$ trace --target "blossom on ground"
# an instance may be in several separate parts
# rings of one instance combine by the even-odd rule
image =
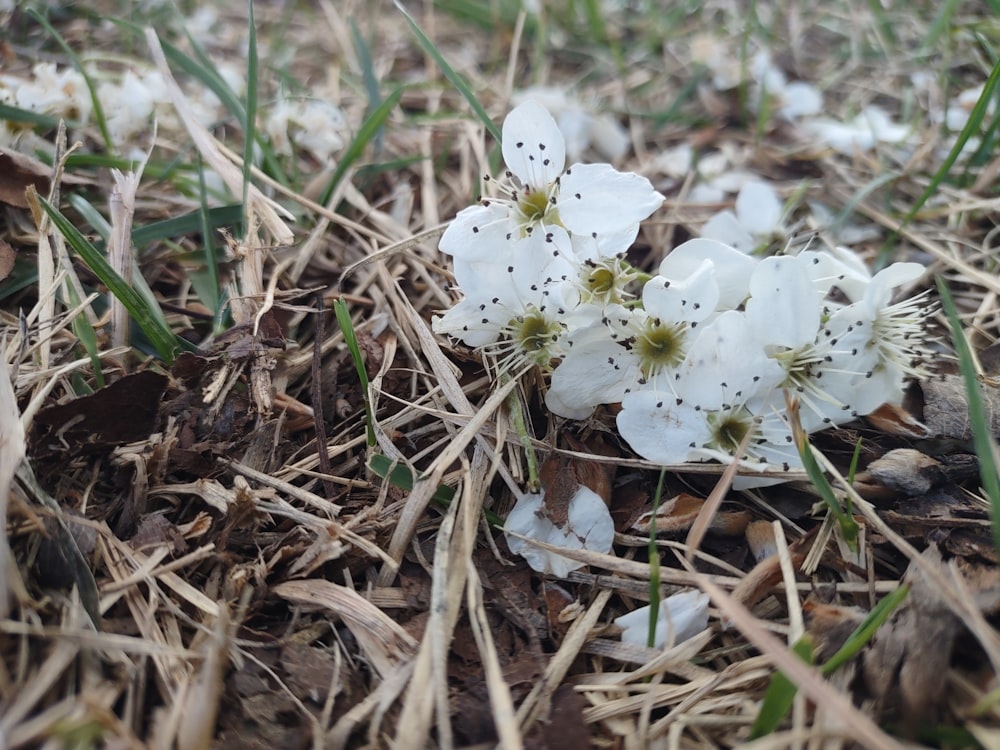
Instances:
[[[513,553],[521,555],[535,571],[564,578],[572,571],[583,567],[583,563],[541,548],[531,543],[532,539],[569,550],[585,550],[606,554],[611,550],[614,536],[614,526],[609,510],[603,499],[588,487],[580,485],[568,504],[565,522],[560,524],[551,518],[545,509],[545,492],[523,494],[519,496],[516,504],[505,520],[504,529],[508,545]]]
[[[669,596],[659,603],[658,614],[653,641],[653,646],[660,649],[676,645],[685,641],[706,630],[708,626],[708,612],[709,596],[698,590],[692,589]],[[643,646],[648,644],[651,606],[647,605],[614,619],[615,624],[622,628],[621,638],[623,642]]]
[[[708,459],[731,460],[749,433],[743,460],[748,467],[764,470],[780,467],[783,471],[799,464],[789,431],[775,415],[762,409],[784,378],[783,370],[757,343],[742,311],[730,310],[721,314],[701,332],[668,388],[653,387],[634,390],[625,396],[617,420],[618,431],[635,451],[649,460],[668,465]]]
[[[760,180],[744,180],[724,233],[689,240],[665,253],[655,272],[632,266],[626,253],[642,221],[663,199],[645,179],[601,165],[576,165],[563,172],[565,144],[554,122],[541,105],[529,101],[515,109],[504,123],[503,156],[510,170],[503,195],[460,211],[441,239],[441,250],[453,256],[454,279],[463,298],[431,321],[435,331],[458,339],[489,357],[499,372],[517,376],[532,369],[541,374],[547,410],[564,419],[586,419],[601,405],[620,405],[614,420],[620,437],[642,458],[666,466],[700,461],[739,462],[748,482],[777,481],[802,465],[785,408],[789,394],[798,400],[801,425],[808,432],[846,423],[900,397],[905,379],[920,375],[931,348],[925,325],[932,308],[924,295],[893,302],[893,292],[925,272],[919,263],[896,263],[874,275],[849,248],[815,248],[769,257],[748,254],[783,232],[783,207],[774,188]],[[536,569],[563,576],[570,569],[566,560],[531,547],[531,538],[569,549],[609,550],[613,531],[605,502],[581,490],[558,523],[539,495],[522,495],[507,524],[512,549],[527,556]]]
[[[736,199],[734,210],[724,210],[711,217],[701,230],[702,237],[717,240],[746,253],[751,253],[763,245],[769,244],[774,237],[782,231],[781,223],[783,208],[777,193],[771,185],[761,180],[753,180],[745,183],[740,189]]]
[[[566,326],[562,319],[566,312],[562,294],[570,268],[565,259],[566,252],[560,253],[556,239],[535,235],[520,243],[527,252],[515,263],[507,259],[495,261],[455,261],[455,274],[465,297],[431,322],[436,332],[450,335],[497,358],[501,371],[514,373],[531,364],[546,368],[552,360],[562,356]],[[568,246],[566,238],[561,241]]]

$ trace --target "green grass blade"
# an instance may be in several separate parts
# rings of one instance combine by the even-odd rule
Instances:
[[[787,715],[790,710],[798,687],[781,671],[772,676],[762,701],[760,709],[751,728],[749,740],[753,740],[767,735],[773,732]],[[813,646],[810,636],[806,634],[792,646],[792,651],[807,664],[812,664]]]
[[[648,648],[654,648],[659,615],[660,601],[660,559],[657,543],[656,522],[666,474],[666,469],[661,469],[653,500],[651,521],[648,545],[648,561],[650,568],[650,580],[649,584],[650,602],[650,607],[647,644]]]
[[[948,319],[957,356],[965,385],[968,404],[969,422],[973,436],[973,442],[978,459],[982,485],[990,504],[990,514],[995,547],[1000,554],[1000,473],[997,462],[997,449],[986,410],[971,351],[949,289],[942,278],[938,276],[937,284],[944,312]]]
[[[394,0],[397,8],[401,13],[422,47],[434,60],[446,77],[466,99],[487,130],[499,144],[502,140],[500,130],[487,113],[463,78],[452,68],[434,44],[424,33],[398,0]]]
[[[218,270],[218,261],[213,240],[213,231],[203,167],[198,169],[200,206],[198,212],[199,223],[202,236],[202,244],[205,256],[206,272],[208,277],[207,292],[211,297],[201,299],[212,311],[218,311],[220,300],[220,282]],[[199,166],[201,166],[201,159],[199,155]]]
[[[377,78],[375,74],[374,66],[369,47],[361,33],[354,18],[350,17],[349,22],[352,39],[362,73],[362,79],[369,102],[367,110],[369,114],[375,110],[382,101]]]
[[[1000,80],[1000,59],[998,59],[993,68],[985,84],[981,95],[970,113],[967,123],[960,133],[953,147],[939,169],[935,173],[927,187],[905,216],[902,222],[900,229],[911,221],[949,173],[965,146],[974,134],[979,130],[988,111],[988,107]]]
[[[370,400],[369,381],[363,357],[357,339],[347,306],[343,299],[337,299],[333,305],[336,318],[344,336],[345,341],[355,366],[362,388],[366,417],[367,443],[369,448],[373,448],[376,444],[376,438],[374,428],[375,419]]]
[[[919,55],[924,56],[937,48],[937,44],[940,38],[948,33],[953,24],[953,18],[963,0],[946,0],[940,4],[939,11],[925,37]]]
[[[904,585],[883,598],[856,628],[837,652],[821,666],[820,672],[827,677],[855,657],[870,641],[878,629],[908,596],[909,587]],[[790,710],[797,688],[784,674],[779,672],[772,677],[751,730],[750,740],[767,735],[775,730]],[[792,647],[793,652],[808,663],[812,664],[812,642],[808,633]]]
[[[132,232],[133,242],[139,249],[157,241],[169,239],[197,232],[210,232],[220,227],[232,227],[240,225],[243,219],[242,205],[234,204],[205,209],[204,204],[201,209],[179,216],[134,228]],[[206,241],[210,235],[205,235]]]
[[[329,183],[323,191],[318,202],[323,205],[327,204],[348,169],[359,159],[367,145],[376,137],[389,115],[399,102],[403,92],[403,88],[398,88],[384,101],[376,108],[360,127],[357,134],[343,154],[337,165]]]
[[[99,347],[96,332],[86,314],[80,313],[73,319],[71,326],[74,334],[83,347],[90,361],[97,389],[105,385],[102,366],[99,355]],[[79,297],[73,284],[65,284],[69,306],[76,308],[82,301]]]
[[[55,226],[71,246],[115,297],[119,299],[148,338],[158,354],[167,364],[171,363],[181,345],[174,333],[160,322],[160,318],[150,310],[146,302],[138,292],[118,275],[96,247],[62,214],[46,200],[39,197],[39,201]]]
[[[841,648],[823,664],[821,671],[824,676],[828,676],[852,659],[868,644],[878,629],[888,618],[905,600],[910,590],[908,585],[903,585],[898,588],[880,600],[853,632]]]
[[[114,151],[114,146],[103,110],[97,94],[96,87],[92,79],[85,69],[76,53],[57,30],[51,25],[45,16],[33,8],[28,8],[26,12],[44,28],[64,51],[83,78],[87,87],[92,103],[94,118],[99,129],[106,148],[109,152]]]
[[[249,196],[251,172],[254,161],[254,149],[256,129],[256,123],[258,72],[259,65],[253,0],[248,0],[248,29],[249,33],[247,59],[247,86],[245,116],[243,121],[244,135],[244,145],[242,169],[243,187],[242,203],[245,207],[249,205]],[[245,221],[245,225],[249,228],[249,222]]]
[[[811,481],[834,516],[839,526],[844,539],[852,550],[857,550],[858,524],[843,508],[834,493],[833,489],[828,480],[812,453],[807,441],[805,449],[801,453],[805,469]]]
[[[394,486],[407,491],[411,491],[415,483],[412,473],[407,466],[394,462],[386,456],[381,454],[374,454],[369,458],[368,466],[375,474],[384,479]],[[454,498],[455,488],[445,485],[440,485],[432,496],[431,500],[443,507],[447,507]],[[489,523],[495,527],[502,528],[504,524],[504,520],[488,509],[484,509],[483,513]]]
[[[28,110],[23,109],[7,104],[0,103],[0,121],[23,123],[43,127],[47,129],[53,129],[58,128],[59,118]],[[82,123],[66,123],[71,126],[76,125],[80,125]]]

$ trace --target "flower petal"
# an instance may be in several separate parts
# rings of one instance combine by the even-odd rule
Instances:
[[[469,206],[458,213],[448,226],[441,238],[439,245],[440,252],[468,260],[497,260],[497,255],[511,252],[511,247],[515,239],[511,234],[517,229],[508,207],[498,203]]]
[[[644,285],[642,295],[643,305],[649,315],[667,323],[684,321],[698,323],[706,319],[715,312],[719,299],[719,291],[715,271],[715,264],[709,260],[704,260],[698,269],[685,278],[678,280],[671,280],[661,276],[655,276]]]
[[[747,254],[751,253],[756,249],[757,243],[753,236],[740,222],[735,213],[729,210],[723,210],[713,215],[702,228],[700,235],[704,238],[718,241]]]
[[[745,183],[739,192],[735,204],[735,212],[740,225],[753,235],[768,236],[779,227],[782,214],[782,204],[774,188],[767,183],[756,180]]]
[[[820,326],[820,299],[809,276],[804,262],[798,256],[778,256],[765,258],[757,265],[750,279],[751,299],[746,303],[745,314],[748,322],[762,343],[783,346],[793,349],[804,346],[814,341]]]
[[[622,399],[622,409],[617,416],[616,421],[620,434],[637,453],[648,460],[667,465],[686,462],[693,445],[700,445],[709,439],[710,435],[703,415],[694,408],[695,404],[677,403],[673,397],[647,390],[630,392]]]
[[[645,177],[631,172],[622,173],[607,164],[574,164],[561,178],[557,205],[561,222],[574,234],[588,235],[621,231],[644,220],[662,205],[664,198]]]
[[[716,278],[720,294],[718,306],[720,310],[733,309],[742,304],[748,293],[748,282],[757,260],[719,241],[703,238],[695,238],[673,249],[660,264],[659,271],[660,275],[672,279],[684,279],[696,271],[706,258],[715,262]]]
[[[565,166],[565,140],[555,121],[545,107],[533,100],[529,100],[512,110],[505,119],[502,130],[502,155],[508,168],[523,184],[536,190],[546,190],[561,174]]]

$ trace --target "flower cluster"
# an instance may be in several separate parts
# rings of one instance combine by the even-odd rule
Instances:
[[[439,248],[453,257],[455,277],[464,297],[433,322],[435,329],[495,357],[500,370],[515,376],[533,366],[550,373],[545,405],[555,414],[572,419],[585,419],[601,404],[621,404],[616,419],[619,433],[643,458],[663,464],[739,459],[747,469],[777,474],[802,466],[785,413],[785,393],[791,393],[801,404],[801,424],[809,432],[845,423],[901,396],[904,379],[917,373],[929,347],[924,323],[930,309],[924,296],[893,303],[893,291],[918,279],[926,270],[917,263],[894,263],[873,276],[855,254],[842,248],[760,258],[707,236],[688,241],[668,252],[653,275],[634,268],[624,258],[641,224],[664,200],[645,178],[603,165],[575,164],[566,170],[564,140],[554,120],[540,104],[531,100],[515,108],[504,122],[502,152],[509,170],[493,196],[460,212],[443,236]],[[777,216],[763,222],[778,228]]]

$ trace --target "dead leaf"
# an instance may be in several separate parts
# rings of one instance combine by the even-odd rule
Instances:
[[[901,493],[907,497],[924,495],[944,479],[940,463],[933,458],[917,450],[911,449],[896,449],[871,462],[865,471],[856,475],[855,484],[865,497],[890,497]]]
[[[908,599],[876,634],[871,648],[863,657],[863,674],[868,689],[885,707],[894,708],[898,704],[900,716],[906,726],[913,729],[933,719],[935,708],[942,705],[943,693],[948,683],[942,678],[948,671],[955,640],[965,627],[915,563],[911,564],[904,579],[912,586]],[[936,546],[930,546],[923,554],[925,561],[944,570],[940,552]]]
[[[89,395],[42,409],[33,420],[31,442],[36,458],[55,455],[89,455],[104,452],[115,446],[146,439],[155,430],[159,403],[167,384],[167,376],[148,370],[124,377],[112,384]]]
[[[0,282],[8,277],[12,270],[15,263],[16,253],[9,243],[0,238]]]
[[[929,436],[928,428],[918,420],[904,407],[892,404],[885,403],[863,418],[873,426],[884,433],[890,435],[915,439],[921,439]]]
[[[40,195],[48,195],[49,189],[52,167],[33,157],[0,146],[0,202],[19,208],[29,208],[29,204],[25,196],[25,190],[32,185]],[[63,175],[62,183],[87,184],[90,180],[70,175]],[[0,272],[0,280],[5,276]]]
[[[931,434],[937,437],[967,441],[972,439],[965,385],[961,375],[945,375],[940,377],[923,381],[919,383],[923,396],[924,404],[923,408],[924,422]],[[994,387],[986,383],[980,383],[980,389],[983,399],[988,421],[994,436],[1000,436],[1000,392]]]
[[[681,493],[660,504],[654,521],[652,510],[644,513],[635,521],[630,530],[634,533],[648,534],[651,526],[655,524],[656,534],[675,533],[690,529],[705,503],[705,499],[685,493]],[[720,511],[710,520],[709,531],[731,536],[742,534],[751,520],[751,514],[746,511]]]

